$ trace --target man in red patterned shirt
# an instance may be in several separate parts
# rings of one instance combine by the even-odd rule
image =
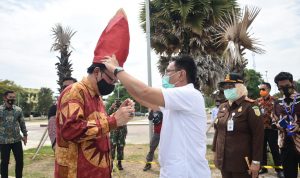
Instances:
[[[93,63],[88,69],[88,76],[81,81],[74,84],[66,88],[61,94],[57,105],[56,126],[55,168],[55,178],[111,178],[111,160],[110,151],[109,132],[127,123],[132,116],[134,109],[134,102],[127,98],[121,105],[117,111],[109,116],[106,112],[104,104],[101,97],[110,94],[114,89],[114,85],[117,80],[113,73],[107,70],[105,66],[101,62],[105,55],[116,54],[119,58],[122,66],[127,57],[129,48],[129,32],[127,19],[124,12],[121,9],[110,22],[102,34],[98,42],[95,50]],[[122,40],[113,40],[117,38]]]
[[[271,86],[268,82],[263,82],[259,87],[261,97],[257,99],[258,104],[260,108],[262,114],[262,118],[264,123],[264,140],[263,155],[262,166],[266,166],[267,164],[267,146],[268,144],[272,154],[272,155],[275,166],[281,166],[281,162],[280,158],[278,142],[278,130],[275,123],[275,119],[273,118],[272,114],[274,107],[274,102],[275,102],[274,98],[270,95]],[[283,178],[284,177],[282,169],[278,168],[275,168],[276,171],[279,178]],[[266,168],[262,168],[259,173],[261,174],[269,172]]]

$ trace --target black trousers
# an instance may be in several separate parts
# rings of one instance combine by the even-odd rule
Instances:
[[[298,172],[298,168],[300,168],[300,156],[297,152],[293,143],[288,143],[285,147],[281,149],[282,159],[283,162],[282,163],[284,174],[285,177],[288,178],[297,178]]]
[[[148,153],[146,158],[147,162],[152,162],[154,157],[154,153],[156,149],[159,144],[160,136],[160,134],[156,133],[154,133],[150,142],[150,149],[149,153]]]
[[[0,144],[1,154],[1,178],[8,178],[8,166],[10,158],[10,153],[12,149],[16,164],[15,171],[16,178],[22,178],[23,164],[23,150],[21,141],[11,144]]]
[[[267,145],[269,145],[275,166],[281,166],[281,159],[279,151],[278,140],[278,130],[270,129],[265,129],[264,132],[264,142],[263,151],[263,155],[262,166],[267,165]],[[276,172],[281,171],[281,169],[275,168]]]
[[[248,174],[247,170],[246,172],[230,172],[223,170],[221,170],[222,178],[251,178],[252,176]]]

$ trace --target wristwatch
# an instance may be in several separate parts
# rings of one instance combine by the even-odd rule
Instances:
[[[114,74],[117,78],[117,74],[122,71],[124,71],[124,69],[123,68],[118,66],[119,67],[116,67],[114,71]]]
[[[260,165],[260,161],[254,161],[253,159],[252,163],[256,165]]]

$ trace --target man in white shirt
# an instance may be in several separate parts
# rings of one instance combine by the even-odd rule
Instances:
[[[149,108],[156,110],[160,109],[163,112],[164,120],[161,132],[159,155],[160,168],[160,178],[210,178],[211,175],[205,155],[206,155],[206,116],[203,95],[198,91],[197,78],[197,69],[193,59],[189,56],[183,55],[175,57],[169,64],[163,77],[162,81],[164,89],[154,88],[148,86],[127,73],[123,68],[119,67],[114,55],[111,57],[107,57],[102,61],[110,72],[114,72],[116,78],[118,78],[129,93],[136,101]]]

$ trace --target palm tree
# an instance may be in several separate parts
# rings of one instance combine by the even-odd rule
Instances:
[[[225,72],[229,71],[229,67],[222,59],[222,55],[226,45],[217,45],[215,35],[219,32],[213,27],[221,21],[230,10],[238,11],[236,0],[218,1],[220,0],[152,0],[150,3],[150,14],[151,18],[150,22],[151,40],[151,45],[155,52],[160,55],[160,59],[158,63],[159,70],[162,75],[172,55],[177,54],[187,54],[193,56],[198,66],[201,90],[205,92],[210,93],[213,89],[217,87],[217,82],[223,77]],[[141,9],[140,18],[142,27],[145,31],[145,5],[143,4]]]
[[[246,49],[259,54],[265,53],[265,50],[260,47],[260,43],[257,39],[253,38],[251,34],[249,34],[248,30],[250,26],[259,13],[260,9],[256,7],[250,7],[246,6],[242,15],[236,14],[235,12],[229,13],[225,16],[225,18],[221,20],[217,27],[219,31],[217,35],[217,43],[223,45],[227,45],[227,46],[224,52],[224,58],[226,62],[231,64],[232,67],[231,70],[242,74],[244,70],[248,60],[244,58],[245,50]]]
[[[73,30],[69,27],[63,28],[61,24],[57,24],[52,28],[54,43],[52,44],[51,51],[59,51],[60,53],[60,57],[58,56],[56,57],[60,60],[56,64],[57,74],[59,78],[56,83],[59,85],[59,92],[61,91],[62,87],[62,83],[63,79],[67,77],[71,77],[73,69],[72,68],[72,64],[69,59],[70,55],[71,55],[72,51],[69,51],[71,40],[71,39],[76,32],[77,31],[73,32]]]

